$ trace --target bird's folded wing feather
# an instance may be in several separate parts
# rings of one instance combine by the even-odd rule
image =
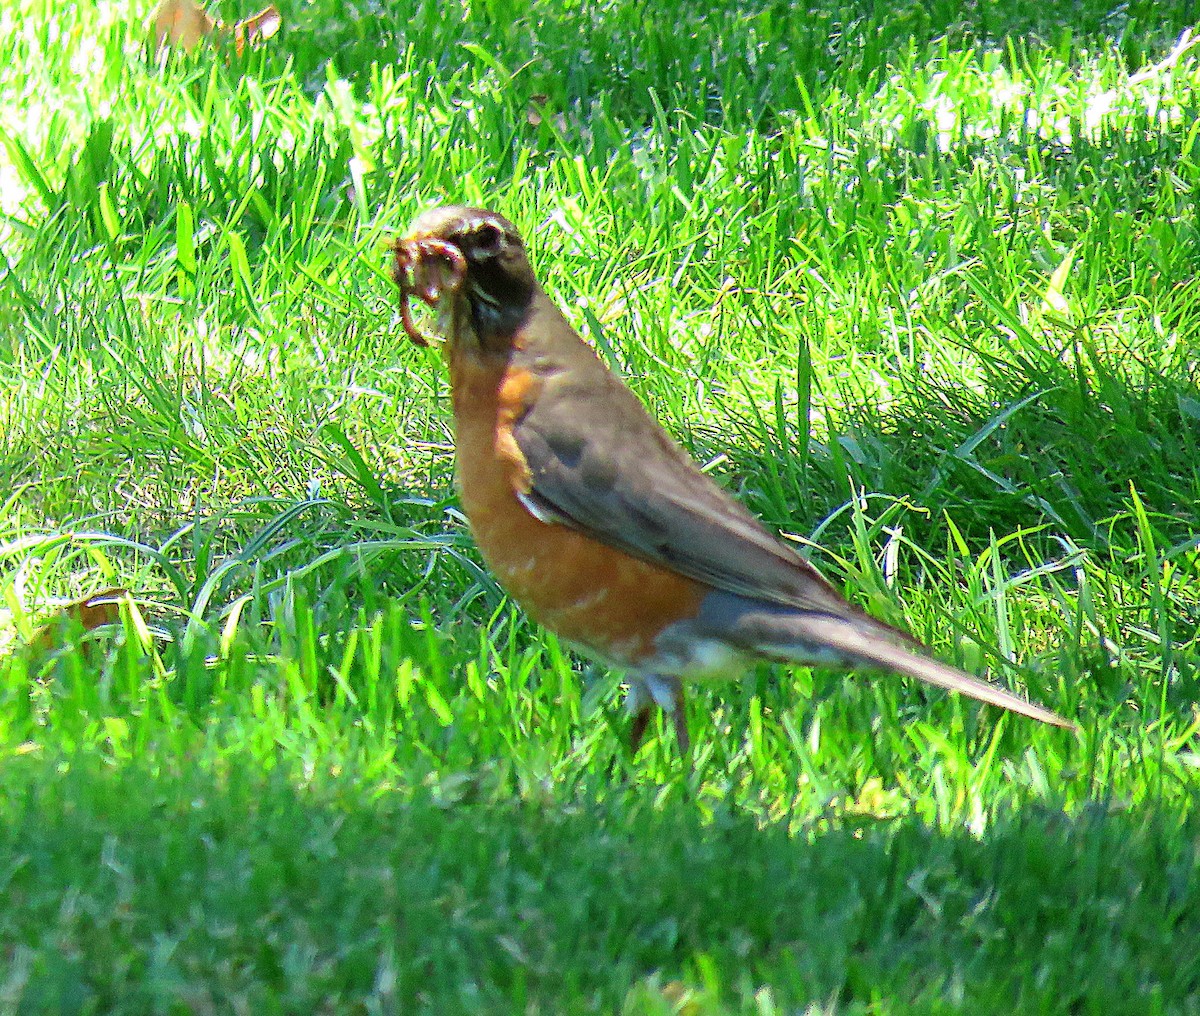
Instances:
[[[512,432],[530,470],[531,488],[523,494],[532,509],[622,550],[727,591],[773,603],[842,616],[859,616],[858,610],[845,602],[810,564],[768,532],[751,513],[702,472],[650,417],[634,394],[596,362],[583,372],[569,370],[548,376],[537,399],[518,420]]]

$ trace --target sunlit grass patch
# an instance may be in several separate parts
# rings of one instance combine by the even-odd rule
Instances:
[[[150,58],[139,8],[20,0],[0,18],[0,822],[0,1004],[18,1011],[573,1012],[1180,1012],[1195,998],[1197,687],[1200,670],[1200,371],[1197,349],[1197,60],[1182,5],[1075,5],[1069,23],[1047,5],[1004,2],[795,9],[707,2],[686,11],[628,3],[384,5],[361,13],[331,0],[282,5],[284,32],[239,62],[214,49]],[[688,769],[663,728],[631,759],[614,674],[577,658],[513,607],[478,561],[454,496],[447,382],[438,356],[403,339],[383,248],[421,209],[448,199],[497,206],[527,235],[538,275],[571,320],[701,462],[873,613],[908,628],[944,658],[1025,692],[1080,723],[1071,736],[888,676],[757,667],[740,683],[692,690],[688,717],[697,752]],[[96,627],[53,623],[72,602],[110,588],[130,590]],[[223,0],[226,21],[252,13]]]

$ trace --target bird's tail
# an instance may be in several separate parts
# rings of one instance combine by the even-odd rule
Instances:
[[[826,647],[853,664],[894,671],[1055,726],[1075,730],[1077,725],[1045,708],[1027,701],[1010,692],[915,651],[919,642],[902,642],[903,634],[867,617],[850,619],[814,613],[789,617],[787,645],[781,647],[777,641],[770,649],[771,654],[802,662],[813,659],[810,651],[805,655],[807,646]]]

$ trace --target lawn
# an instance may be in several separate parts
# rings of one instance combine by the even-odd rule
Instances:
[[[1200,61],[1191,3],[853,2],[690,4],[284,0],[282,32],[240,55],[222,43],[153,56],[147,3],[10,1],[0,9],[0,942],[0,1013],[620,1013],[625,1014],[1200,1013],[1200,216]],[[420,210],[445,201],[488,204],[517,222],[550,295],[698,460],[870,612],[910,629],[943,657],[1076,719],[1078,734],[1050,728],[886,675],[759,667],[737,683],[691,691],[692,765],[662,727],[631,757],[617,674],[578,658],[520,614],[481,566],[456,506],[447,383],[438,355],[404,338],[384,248]],[[84,631],[63,605],[112,586],[128,590],[103,626]],[[254,10],[221,0],[229,23]]]

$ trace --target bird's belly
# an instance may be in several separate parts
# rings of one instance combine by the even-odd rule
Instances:
[[[744,671],[748,662],[748,656],[743,650],[717,638],[694,638],[682,642],[672,638],[669,631],[666,638],[659,641],[657,657],[652,661],[653,669],[657,672],[694,680],[707,681],[723,680],[735,677]]]
[[[567,641],[619,665],[633,667],[646,663],[656,654],[655,639],[670,624],[695,616],[708,588],[671,570],[635,558],[561,524],[536,519],[520,502],[510,477],[493,475],[489,464],[472,466],[459,459],[459,481],[462,503],[478,547],[500,583],[535,619]],[[481,463],[496,463],[490,456]]]

